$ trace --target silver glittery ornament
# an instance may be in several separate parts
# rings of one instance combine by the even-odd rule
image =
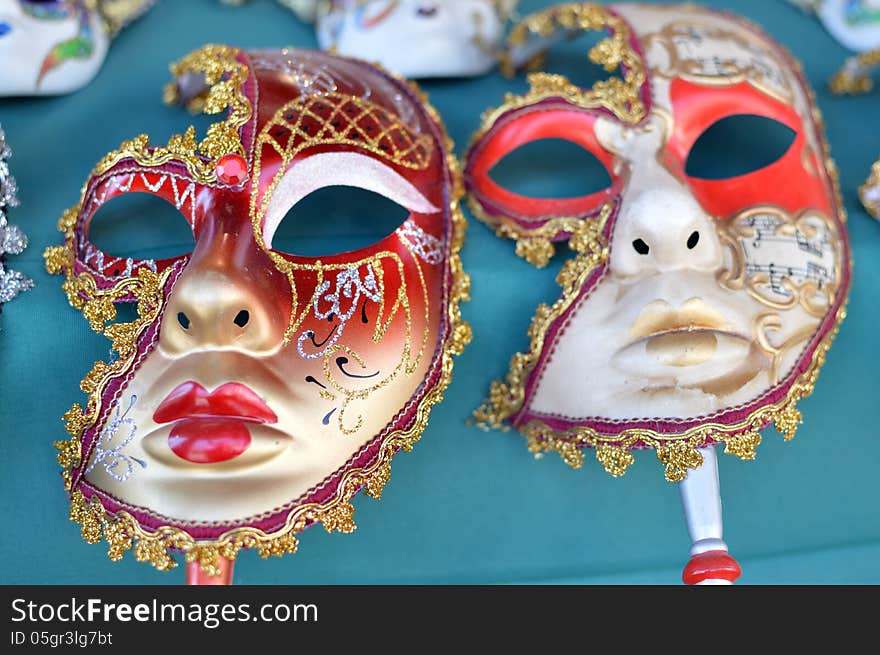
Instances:
[[[27,238],[17,226],[10,225],[7,220],[7,210],[18,205],[16,181],[10,173],[8,161],[12,153],[6,142],[4,131],[0,125],[0,305],[10,301],[23,291],[33,287],[33,282],[20,273],[6,268],[6,255],[19,255],[27,247]]]

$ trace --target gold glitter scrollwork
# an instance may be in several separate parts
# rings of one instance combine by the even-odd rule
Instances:
[[[390,461],[383,464],[367,481],[365,494],[377,500],[381,499],[385,487],[391,478],[391,463]]]
[[[355,531],[357,527],[353,519],[355,508],[350,502],[344,502],[338,504],[331,508],[315,514],[315,520],[320,521],[328,533],[338,532],[349,534]]]
[[[555,253],[555,248],[553,244],[549,239],[538,237],[532,238],[525,238],[516,240],[516,254],[524,259],[538,268],[545,268]]]
[[[431,136],[413,131],[397,116],[366,98],[332,92],[324,92],[301,97],[281,107],[262,129],[257,138],[257,150],[270,146],[282,159],[264,194],[260,195],[261,158],[256,159],[250,212],[256,240],[272,259],[276,267],[287,276],[292,291],[293,309],[283,340],[288,343],[318,301],[319,291],[328,274],[367,267],[376,280],[381,298],[379,315],[384,317],[386,305],[384,264],[394,267],[401,284],[386,320],[377,322],[373,340],[378,344],[399,312],[403,312],[405,323],[405,341],[399,364],[377,383],[365,389],[351,390],[337,380],[332,370],[333,357],[342,351],[364,369],[366,364],[358,353],[346,346],[336,344],[323,353],[323,371],[333,390],[344,398],[336,419],[340,430],[351,435],[362,427],[364,417],[358,416],[353,426],[346,425],[345,418],[352,401],[364,401],[375,391],[390,384],[401,371],[413,372],[422,358],[429,334],[428,298],[426,285],[418,259],[413,253],[412,259],[418,272],[421,288],[420,299],[425,307],[425,326],[418,347],[414,346],[413,316],[403,262],[398,254],[386,250],[360,262],[330,265],[319,262],[312,264],[295,263],[266,247],[262,233],[262,222],[274,192],[286,174],[291,163],[304,149],[318,145],[341,145],[365,149],[395,165],[422,171],[429,166],[434,150]],[[316,290],[308,302],[300,305],[296,277],[304,271],[317,275]],[[321,127],[310,127],[307,122],[314,122]]]
[[[588,54],[590,61],[601,66],[609,73],[620,68],[624,76],[596,82],[591,89],[584,89],[573,84],[564,76],[544,73],[533,73],[528,76],[531,88],[525,96],[506,95],[504,104],[486,115],[479,134],[488,130],[503,114],[520,107],[536,103],[548,98],[560,98],[585,109],[604,108],[626,123],[638,123],[645,115],[645,106],[641,99],[641,91],[646,79],[645,65],[630,43],[630,30],[626,22],[601,5],[589,3],[570,3],[556,6],[528,16],[513,28],[508,39],[508,50],[526,45],[531,37],[545,38],[559,32],[571,32],[610,31],[610,36],[596,44]],[[502,61],[504,73],[514,73],[509,53]]]
[[[143,134],[122,143],[119,148],[102,158],[93,171],[93,176],[101,175],[121,161],[131,159],[143,166],[157,166],[176,160],[185,165],[194,181],[203,184],[217,183],[216,168],[217,160],[225,155],[234,153],[245,155],[238,130],[252,117],[253,108],[242,90],[249,74],[247,66],[237,60],[240,50],[226,46],[209,45],[192,52],[170,68],[176,79],[186,74],[203,75],[206,85],[205,91],[189,101],[188,106],[191,111],[212,114],[228,111],[226,119],[209,127],[206,136],[201,142],[197,141],[195,128],[189,127],[184,134],[171,136],[166,146],[152,146],[148,136]],[[176,82],[172,82],[165,88],[165,101],[170,104],[179,102],[180,98]]]

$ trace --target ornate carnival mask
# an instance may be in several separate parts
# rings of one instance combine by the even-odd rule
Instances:
[[[499,45],[503,38],[506,24],[516,4],[516,0],[459,0],[455,2],[442,2],[435,0],[333,0],[325,3],[317,10],[317,32],[320,47],[370,61],[375,61],[400,74],[415,78],[480,75],[492,69],[497,63]]]
[[[851,50],[860,52],[880,47],[880,0],[788,0],[808,12],[816,14],[829,33],[840,43]]]
[[[796,403],[811,392],[843,313],[850,282],[850,253],[833,162],[827,154],[820,118],[798,64],[759,28],[732,15],[692,5],[599,5],[564,4],[528,18],[511,33],[513,60],[541,50],[547,39],[604,29],[612,35],[592,48],[590,59],[622,74],[583,90],[560,75],[532,74],[529,94],[511,97],[487,116],[467,156],[465,179],[474,211],[501,236],[517,240],[517,252],[539,267],[549,262],[556,244],[566,242],[574,254],[558,275],[562,295],[551,305],[540,305],[529,331],[530,349],[513,357],[507,380],[496,382],[476,417],[485,426],[511,425],[525,435],[531,452],[557,451],[571,466],[581,467],[587,446],[611,475],[621,476],[634,461],[634,450],[654,449],[669,481],[680,482],[693,544],[686,582],[733,581],[740,573],[722,538],[721,511],[714,445],[745,460],[754,458],[763,428],[773,423],[791,440],[802,418]],[[546,138],[566,139],[593,154],[606,170],[611,184],[598,192],[571,198],[530,198],[500,186],[489,174],[497,162],[524,144]],[[768,165],[710,180],[691,173],[690,158],[701,134],[728,118],[746,114],[784,126],[793,138],[785,153]],[[736,147],[755,148],[746,133],[744,143],[726,143],[715,155],[721,164]]]
[[[39,95],[52,95],[68,93],[81,88],[93,79],[103,63],[111,40],[124,26],[144,13],[154,4],[155,0],[0,0],[0,96]]]
[[[392,455],[414,446],[450,379],[453,359],[469,340],[469,327],[461,321],[458,306],[469,287],[458,256],[465,226],[457,202],[462,189],[451,147],[439,119],[415,88],[367,64],[316,52],[294,50],[246,52],[223,46],[206,46],[171,67],[177,78],[167,89],[168,99],[211,114],[228,112],[198,144],[193,127],[164,146],[153,146],[143,134],[102,159],[86,183],[80,203],[61,218],[64,245],[46,250],[47,269],[66,276],[64,287],[73,306],[114,343],[115,360],[97,363],[81,384],[89,399],[64,415],[70,440],[57,443],[74,519],[81,522],[86,541],[108,540],[111,559],[119,559],[136,541],[135,556],[165,570],[175,565],[168,551],[179,550],[209,573],[244,548],[255,548],[265,557],[296,551],[297,533],[319,521],[329,531],[353,531],[351,498],[362,488],[377,499],[389,478]],[[297,221],[297,204],[315,191],[332,186],[359,187],[382,195],[405,208],[408,218],[383,240],[361,249],[313,257],[284,251],[273,242],[284,221]],[[162,260],[119,259],[90,242],[90,222],[98,209],[133,193],[154,195],[171,204],[192,229],[195,246],[190,254]],[[138,317],[131,323],[114,322],[119,304],[136,304]]]

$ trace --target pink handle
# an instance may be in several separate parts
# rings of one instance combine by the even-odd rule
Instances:
[[[210,576],[203,571],[198,561],[191,562],[187,564],[186,585],[202,585],[225,586],[231,585],[233,576],[234,566],[234,561],[218,556],[217,565],[221,573],[216,576]]]

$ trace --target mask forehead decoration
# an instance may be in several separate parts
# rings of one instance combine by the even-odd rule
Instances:
[[[880,47],[880,1],[876,0],[788,0],[805,11],[816,15],[831,35],[840,43],[851,50],[860,52]]]
[[[176,79],[166,88],[166,99],[209,114],[227,113],[198,141],[193,127],[159,147],[141,134],[101,160],[85,185],[81,201],[60,219],[65,244],[46,250],[47,270],[65,275],[64,288],[72,305],[113,342],[116,359],[96,364],[81,385],[89,402],[75,405],[64,417],[71,439],[57,443],[74,517],[89,542],[108,540],[112,560],[134,546],[136,558],[164,570],[173,567],[175,549],[210,573],[243,548],[256,548],[263,557],[295,552],[298,532],[319,521],[329,532],[354,530],[352,498],[361,488],[377,499],[389,478],[392,455],[415,445],[451,377],[452,359],[469,342],[469,327],[460,319],[459,304],[469,293],[459,256],[465,222],[457,206],[462,184],[442,124],[417,89],[365,63],[308,51],[242,51],[224,46],[206,46],[171,67]],[[301,200],[331,185],[356,187],[385,196],[407,210],[408,218],[388,236],[365,248],[313,257],[290,252],[275,238],[284,222],[309,220],[296,214]],[[194,233],[193,252],[168,259],[119,258],[90,241],[91,219],[101,207],[134,193],[152,195],[172,205]],[[138,317],[130,324],[116,321],[118,304],[136,304]]]
[[[7,216],[9,209],[18,205],[17,190],[16,182],[10,171],[9,163],[12,153],[6,142],[5,133],[0,125],[0,313],[3,304],[12,300],[20,293],[32,287],[34,283],[19,272],[6,268],[6,256],[21,254],[27,245],[27,238],[17,226],[8,223]]]
[[[37,95],[53,95],[67,93],[83,87],[96,75],[106,56],[110,42],[121,29],[147,11],[156,0],[0,0],[0,96]]]
[[[833,161],[828,157],[817,110],[798,66],[784,50],[756,27],[732,15],[690,5],[596,5],[576,3],[556,7],[526,18],[511,34],[511,58],[525,60],[552,41],[587,30],[607,29],[612,34],[592,49],[590,59],[621,74],[582,90],[560,75],[533,74],[527,96],[509,96],[501,107],[488,113],[467,155],[465,179],[472,210],[500,236],[516,240],[518,254],[539,267],[546,266],[558,245],[566,243],[573,254],[557,275],[562,295],[551,305],[540,305],[530,327],[530,349],[513,357],[507,379],[496,382],[475,416],[484,427],[513,426],[525,436],[532,453],[556,451],[573,467],[581,467],[588,447],[611,475],[622,476],[634,461],[633,451],[653,448],[670,481],[681,483],[689,518],[693,518],[689,496],[717,497],[714,445],[743,459],[753,459],[764,427],[774,423],[788,441],[802,420],[796,404],[811,392],[843,313],[850,280],[850,254]],[[488,174],[497,163],[521,145],[547,138],[565,139],[590,152],[606,169],[611,184],[595,193],[568,198],[533,198],[506,189]],[[691,169],[691,156],[702,136],[715,125],[743,115],[763,118],[792,135],[792,143],[774,162],[716,178]],[[723,578],[733,570],[720,537],[720,505],[717,501],[717,534],[692,552],[722,551]],[[716,163],[724,163],[729,142],[717,150]]]

